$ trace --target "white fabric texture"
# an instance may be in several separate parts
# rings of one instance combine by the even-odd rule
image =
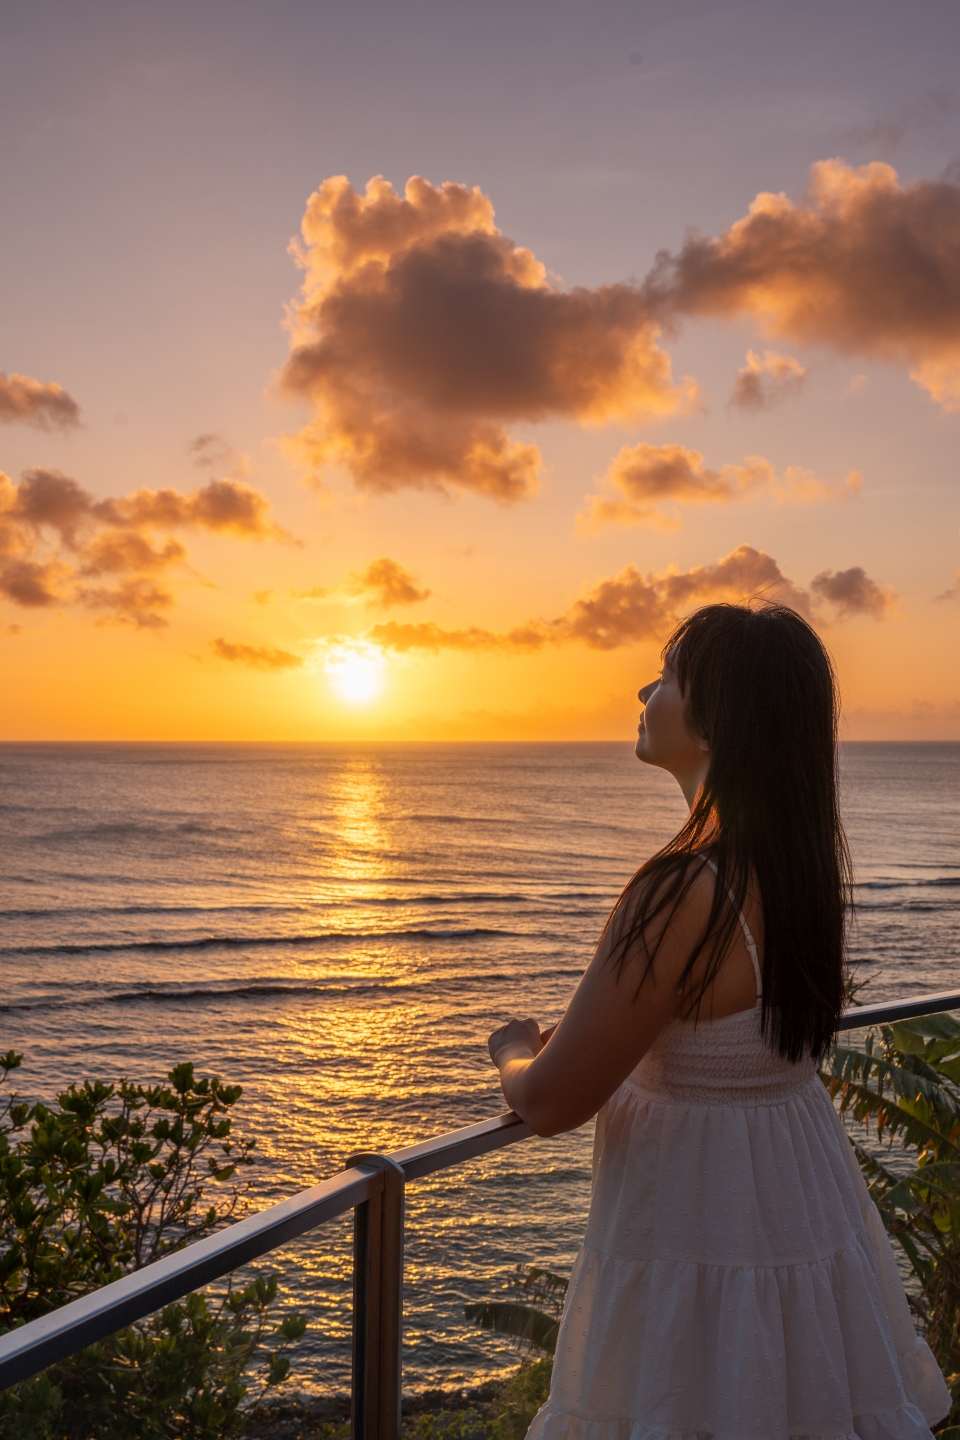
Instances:
[[[533,1421],[527,1440],[859,1440],[925,1440],[950,1407],[949,1393],[928,1345],[916,1335],[891,1246],[836,1111],[811,1062],[792,1064],[775,1053],[762,1038],[759,1001],[756,1009],[704,1024],[673,1022],[610,1100],[598,1125],[597,1171],[585,1242],[574,1267],[559,1335],[550,1398]]]

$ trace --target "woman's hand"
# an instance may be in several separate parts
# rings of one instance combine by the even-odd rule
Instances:
[[[511,1055],[533,1058],[539,1053],[552,1031],[548,1030],[542,1037],[538,1023],[531,1018],[523,1019],[512,1018],[490,1034],[488,1041],[488,1048],[491,1060],[499,1066],[498,1056],[509,1048]]]

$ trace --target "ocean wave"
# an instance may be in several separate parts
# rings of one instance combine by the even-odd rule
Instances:
[[[387,941],[397,939],[444,940],[491,937],[506,938],[531,938],[531,933],[484,927],[466,928],[399,928],[367,931],[341,930],[324,931],[306,934],[258,936],[207,936],[177,939],[113,941],[14,946],[0,949],[0,957],[14,955],[80,955],[118,952],[200,950],[217,948],[246,949],[273,948],[287,946],[296,947],[333,942]]]
[[[956,912],[956,903],[949,905],[945,902],[939,902],[917,898],[912,900],[908,899],[901,901],[867,901],[859,903],[856,908],[858,912],[868,913],[875,912],[880,915],[892,917],[916,914],[944,917]]]
[[[69,997],[62,995],[32,997],[0,1004],[0,1014],[92,1008],[144,1004],[173,1005],[222,1000],[256,1000],[287,996],[366,996],[378,993],[402,994],[437,988],[437,977],[431,976],[417,982],[363,979],[318,982],[288,981],[280,977],[228,982],[218,985],[171,988],[137,988]],[[516,982],[515,973],[508,971],[493,971],[469,976],[443,977],[443,988],[451,993],[488,984]],[[576,976],[582,973],[582,966],[562,966],[542,971],[540,978],[546,980]]]
[[[616,897],[616,892],[563,891],[536,892],[462,891],[452,889],[449,893],[414,892],[394,895],[329,898],[306,904],[294,904],[266,901],[260,903],[211,905],[197,904],[172,905],[137,903],[126,905],[0,908],[0,918],[9,920],[22,919],[107,919],[126,916],[218,915],[271,914],[315,914],[319,911],[410,908],[419,906],[540,905],[547,903],[585,901],[598,905],[610,906]]]
[[[179,1004],[210,1000],[272,998],[276,996],[365,994],[380,991],[401,991],[418,988],[409,984],[365,981],[354,984],[309,984],[274,981],[218,987],[195,987],[188,989],[133,989],[66,1000],[41,998],[0,1004],[0,1013],[71,1009],[82,1009],[113,1005],[148,1004]]]
[[[937,888],[942,887],[949,888],[960,887],[960,875],[950,876],[929,877],[920,879],[892,878],[882,878],[874,880],[857,882],[857,888],[871,890],[926,888]]]
[[[239,827],[190,818],[181,820],[149,823],[142,820],[117,820],[58,825],[47,830],[28,832],[21,837],[21,842],[31,846],[58,845],[66,843],[128,840],[132,838],[143,839],[167,839],[188,836],[217,837],[230,836],[241,842],[248,834]]]
[[[265,904],[208,906],[184,904],[171,906],[142,904],[120,906],[56,907],[39,907],[15,909],[0,909],[0,919],[109,919],[125,916],[155,916],[186,915],[199,916],[221,914],[229,915],[303,913],[311,907]]]

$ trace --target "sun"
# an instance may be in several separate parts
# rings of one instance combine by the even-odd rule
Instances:
[[[383,690],[385,681],[386,657],[378,647],[360,641],[353,644],[341,644],[331,649],[324,663],[324,669],[338,698],[351,705],[366,705],[378,698]]]

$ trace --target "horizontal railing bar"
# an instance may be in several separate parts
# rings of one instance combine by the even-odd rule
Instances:
[[[532,1136],[534,1132],[517,1114],[508,1111],[470,1126],[391,1152],[389,1157],[403,1168],[407,1181],[413,1180]]]
[[[881,1002],[875,1005],[849,1008],[842,1016],[839,1026],[840,1030],[858,1029],[873,1025],[886,1023],[933,1014],[960,1008],[960,991],[954,992],[940,992],[900,1001]]]
[[[367,1200],[383,1188],[383,1173],[356,1167],[335,1176],[295,1196],[219,1231],[0,1337],[0,1389],[13,1384],[62,1359],[232,1271]]]
[[[0,1389],[11,1385],[213,1281],[365,1201],[383,1188],[382,1173],[354,1167],[278,1204],[245,1219],[0,1337]],[[406,1180],[414,1180],[532,1136],[534,1132],[514,1112],[506,1112],[467,1127],[391,1152],[389,1158],[403,1168]],[[848,1030],[960,1008],[960,991],[938,993],[846,1010],[838,1028]]]

